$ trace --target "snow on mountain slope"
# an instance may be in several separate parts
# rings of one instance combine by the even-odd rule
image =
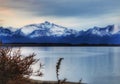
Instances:
[[[51,34],[54,35],[58,35],[59,36],[65,33],[65,28],[59,27],[54,25],[53,28],[50,29]]]
[[[112,35],[118,33],[120,31],[120,27],[117,25],[109,25],[103,28],[97,27],[92,28],[87,30],[86,33],[94,35],[103,36],[108,35]]]
[[[19,34],[23,35],[28,36],[31,38],[43,36],[59,36],[57,37],[71,35],[75,34],[73,35],[77,36],[80,35],[80,31],[79,31],[72,29],[67,28],[59,25],[57,25],[53,23],[51,23],[47,21],[43,22],[45,23],[36,24],[32,24],[25,26],[21,28],[20,28],[19,32],[20,30]],[[112,35],[118,33],[120,31],[120,27],[116,25],[108,25],[108,26],[103,28],[97,27],[91,28],[86,31],[82,31],[84,32],[84,34],[94,35],[103,36],[108,35]]]
[[[12,36],[13,32],[12,33],[11,28],[9,29],[10,28],[6,28],[0,27],[0,36]]]
[[[60,36],[64,34],[66,29],[67,30],[67,28],[49,22],[51,22],[45,21],[45,23],[43,23],[43,26],[42,26],[43,28],[47,28],[49,30],[49,35],[55,35],[55,36]],[[44,27],[43,26],[44,26]]]
[[[35,24],[33,24],[27,25],[23,27],[18,29],[16,28],[17,29],[10,27],[5,28],[1,27],[0,30],[0,35],[14,34],[16,35],[18,34],[24,36],[28,36],[34,38],[34,37],[47,36],[62,36],[73,35],[77,36],[79,35],[83,35],[79,33],[81,32],[73,29],[70,29],[59,25],[57,25],[53,23],[51,23],[47,21],[43,22],[45,23]],[[83,33],[87,35],[87,34],[90,35],[94,35],[103,36],[107,35],[120,34],[120,26],[118,25],[109,25],[103,28],[97,27],[91,28],[87,30],[82,32]]]
[[[33,37],[31,38],[42,36],[64,36],[77,33],[77,31],[72,29],[67,29],[69,28],[64,27],[51,23],[47,21],[43,22],[45,23],[37,24],[33,24],[25,26],[21,28],[20,29],[19,31],[20,33],[25,35],[26,36]]]
[[[34,31],[39,30],[43,30],[47,28],[51,28],[52,26],[46,22],[45,23],[37,24],[32,24],[25,26],[21,28],[20,27],[20,31],[25,35],[28,35],[32,33]]]
[[[8,29],[12,32],[14,32],[18,30],[17,28],[9,27],[5,28]]]
[[[1,39],[5,42],[19,42],[17,43],[21,42],[23,43],[25,42],[30,43],[28,42],[37,43],[51,42],[55,43],[53,42],[57,42],[74,43],[72,44],[77,43],[92,43],[90,44],[95,43],[108,43],[108,41],[113,42],[117,42],[120,37],[120,26],[118,25],[109,25],[105,27],[101,28],[102,27],[97,27],[91,28],[85,31],[81,30],[81,31],[68,28],[48,22],[49,21],[45,21],[44,23],[37,24],[33,24],[27,25],[18,29],[17,28],[15,29],[11,27],[3,28],[5,27],[0,27],[0,39]],[[39,38],[43,38],[44,39],[39,39]],[[117,41],[114,41],[115,40]]]
[[[28,25],[30,26],[25,26],[21,28],[21,33],[22,31],[24,35],[28,35],[34,31],[34,30],[38,30],[39,28],[37,26],[33,25]]]
[[[120,30],[120,25],[114,25],[114,30],[113,28],[112,34],[118,33]]]

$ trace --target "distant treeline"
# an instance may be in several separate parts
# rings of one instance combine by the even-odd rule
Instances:
[[[120,44],[75,44],[61,43],[10,43],[8,44],[1,44],[1,46],[69,46],[67,47],[72,46],[99,46],[97,47],[106,46],[120,46]]]

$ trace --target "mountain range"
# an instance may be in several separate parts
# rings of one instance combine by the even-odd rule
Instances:
[[[62,43],[75,45],[76,44],[114,44],[120,44],[120,27],[117,25],[109,25],[105,27],[101,28],[102,27],[96,27],[90,28],[87,30],[77,30],[68,28],[46,21],[43,23],[37,24],[33,24],[27,25],[23,27],[19,28],[6,27],[6,28],[1,26],[0,29],[0,40],[1,40],[3,44],[10,43]]]

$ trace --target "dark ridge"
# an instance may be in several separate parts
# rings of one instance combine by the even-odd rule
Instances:
[[[27,47],[34,46],[38,46],[45,47],[49,46],[47,47],[51,46],[52,47],[53,46],[60,47],[64,46],[62,47],[66,46],[64,47],[69,47],[74,46],[72,47],[76,46],[83,47],[87,46],[85,47],[89,46],[94,47],[94,46],[98,47],[96,46],[100,47],[104,46],[102,47],[106,46],[109,47],[113,46],[118,47],[116,46],[120,47],[120,44],[74,44],[60,43],[9,43],[11,44],[7,43],[9,44],[5,43],[7,44],[1,44],[1,46],[12,46],[10,47],[14,46],[12,47],[25,46],[29,46]]]

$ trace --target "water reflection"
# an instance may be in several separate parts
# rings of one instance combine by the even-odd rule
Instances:
[[[82,78],[84,82],[87,82],[91,84],[118,84],[120,81],[120,65],[119,67],[120,59],[120,55],[119,57],[120,51],[119,53],[120,48],[118,47],[22,47],[22,52],[23,54],[27,54],[33,52],[34,52],[37,54],[37,58],[41,58],[45,65],[45,74],[43,79],[46,80],[56,80],[56,77],[55,68],[57,60],[59,57],[63,57],[64,59],[61,66],[60,74],[60,78],[66,78],[71,81],[78,81]]]

